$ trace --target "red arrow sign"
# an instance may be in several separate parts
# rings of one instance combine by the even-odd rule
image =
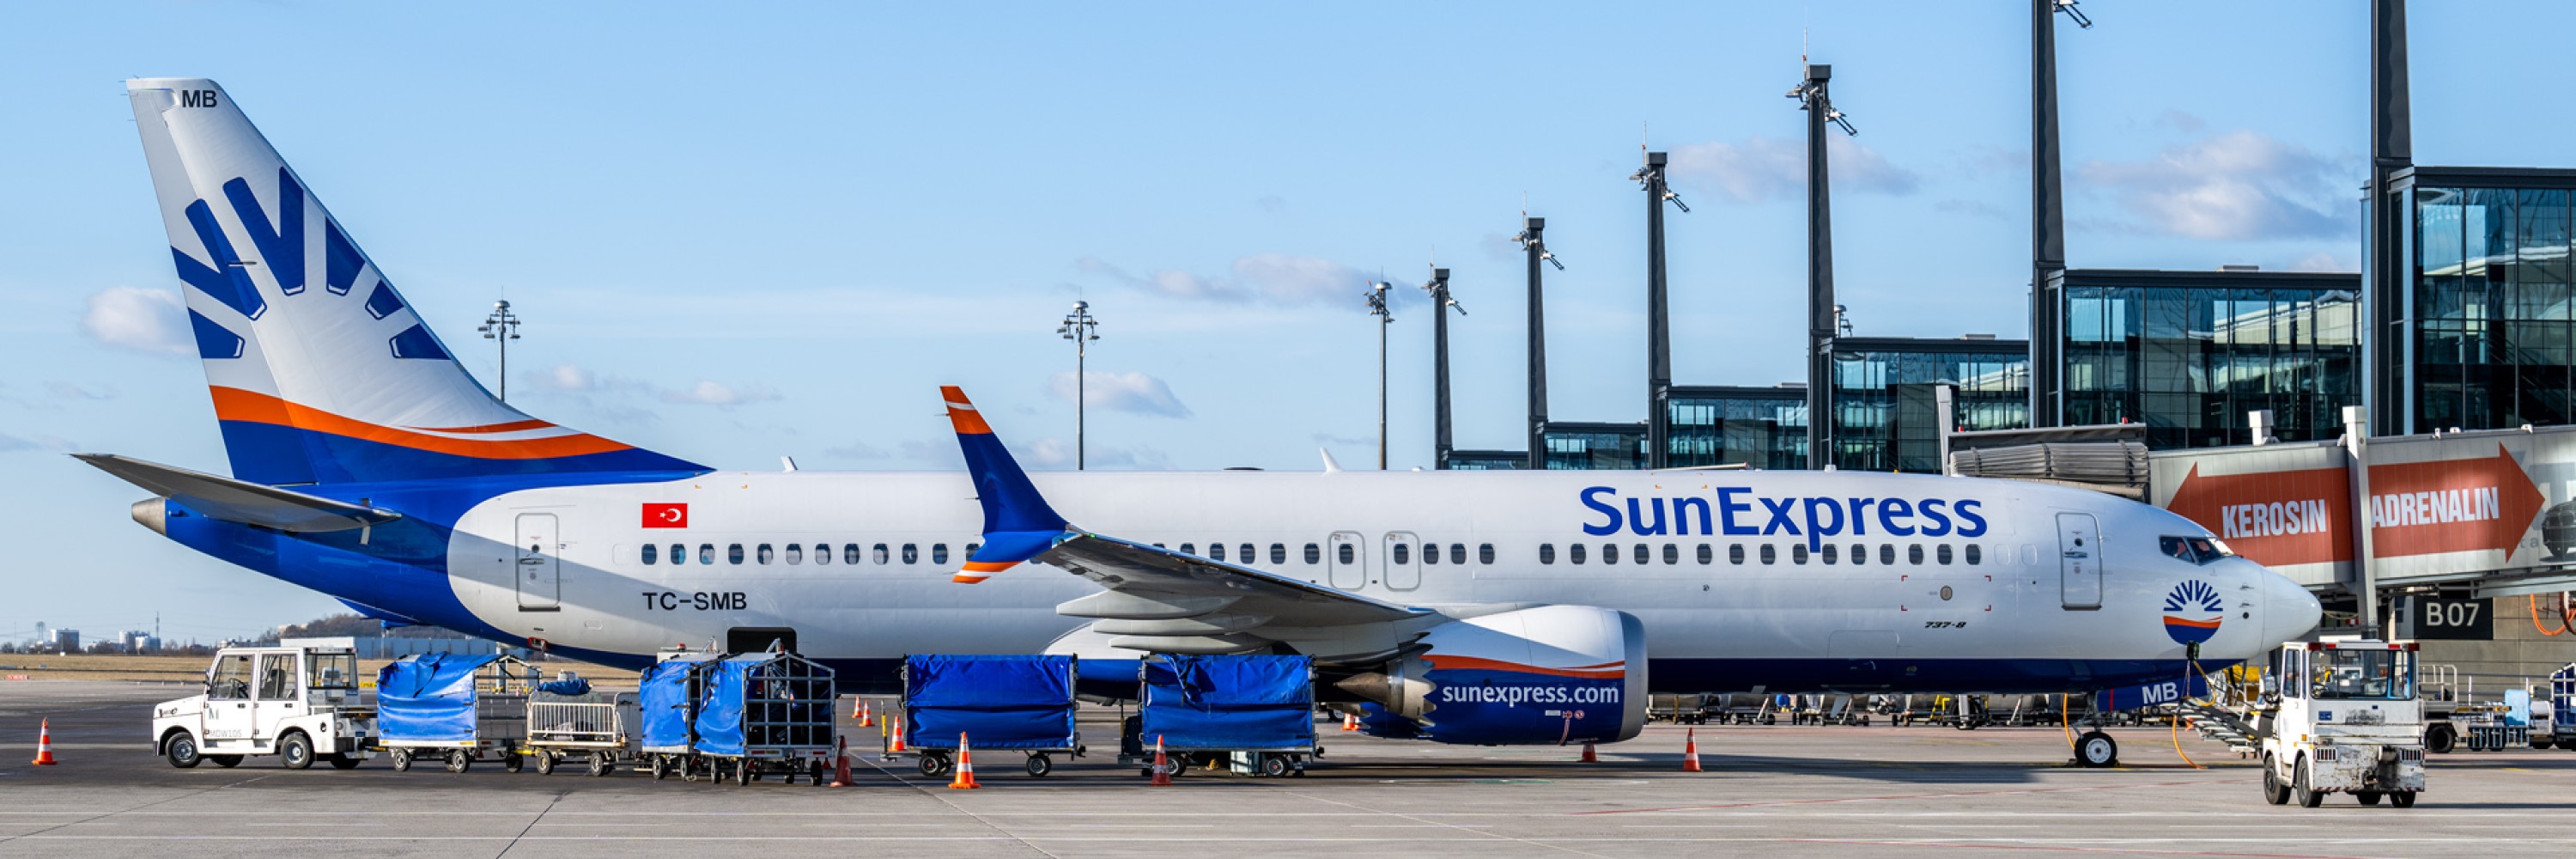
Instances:
[[[2375,557],[2385,558],[2467,551],[2512,551],[2545,505],[2544,497],[2522,467],[2499,445],[2494,457],[2379,465],[2371,469]],[[2349,532],[2351,494],[2345,468],[2327,468],[2203,477],[2195,465],[2166,507],[2211,530],[2249,559],[2275,566],[2347,561],[2352,557]]]

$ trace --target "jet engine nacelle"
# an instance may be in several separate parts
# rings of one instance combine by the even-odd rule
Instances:
[[[1613,742],[1634,738],[1645,725],[1647,705],[1646,649],[1641,621],[1626,613],[1602,608],[1566,605],[1531,608],[1454,621],[1433,628],[1414,651],[1391,664],[1386,675],[1360,678],[1347,687],[1377,701],[1386,713],[1410,722],[1411,735],[1447,743],[1484,745]],[[1373,732],[1396,727],[1376,712],[1368,722]]]

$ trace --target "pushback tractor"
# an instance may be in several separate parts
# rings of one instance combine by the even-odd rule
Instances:
[[[219,650],[208,671],[203,694],[155,705],[153,727],[156,749],[174,767],[191,768],[206,760],[226,768],[238,765],[247,756],[275,755],[286,768],[304,769],[320,759],[347,770],[368,758],[378,729],[375,708],[363,706],[357,685],[355,654],[350,647],[250,647]]]
[[[2425,785],[2423,708],[2415,689],[2418,644],[2347,638],[2284,644],[2271,658],[2281,698],[2273,729],[2262,745],[2263,795],[2267,803],[2318,807],[2329,793],[2350,793],[2365,807],[2387,800],[2397,808],[2410,808]]]

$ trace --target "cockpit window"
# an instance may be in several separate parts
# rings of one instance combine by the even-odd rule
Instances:
[[[2165,536],[2160,538],[2160,550],[2165,555],[2182,561],[2205,565],[2236,554],[2223,543],[2213,538],[2200,537]]]

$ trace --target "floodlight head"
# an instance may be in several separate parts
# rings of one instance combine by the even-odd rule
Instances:
[[[1549,251],[1542,250],[1540,255],[1541,259],[1546,261],[1560,271],[1564,270],[1564,265],[1557,259],[1556,255]]]
[[[1077,300],[1073,306],[1076,311],[1081,311],[1087,309],[1088,305],[1086,300]]]
[[[1683,213],[1688,213],[1691,211],[1687,204],[1681,200],[1676,192],[1667,189],[1662,197],[1663,200],[1671,202]]]
[[[2088,29],[2093,25],[2089,18],[2077,8],[2078,0],[2055,0],[2054,7],[2055,12],[2065,13],[2078,24],[2079,28]]]

